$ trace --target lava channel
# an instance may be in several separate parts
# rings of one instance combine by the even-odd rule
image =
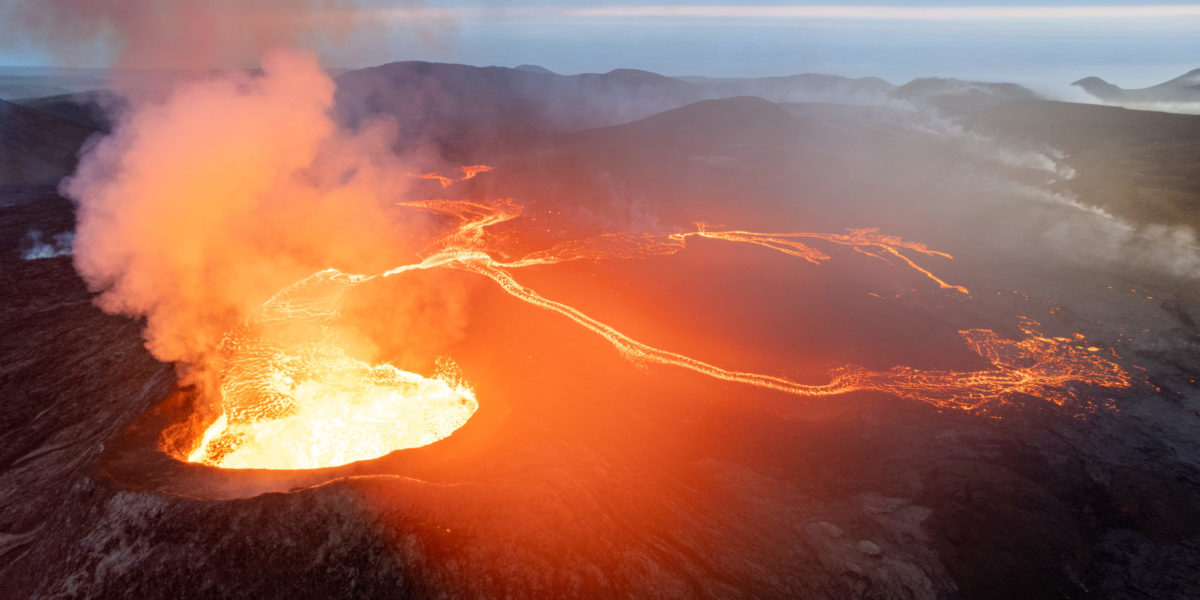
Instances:
[[[1131,385],[1127,372],[1092,346],[1083,346],[1081,338],[1042,337],[1034,320],[1021,318],[1024,340],[1008,340],[985,328],[960,331],[965,343],[990,364],[977,371],[920,370],[900,365],[880,372],[849,364],[832,370],[826,383],[806,384],[778,375],[734,370],[640,342],[567,304],[548,299],[518,281],[513,273],[523,268],[581,260],[630,259],[676,254],[694,237],[754,245],[817,264],[831,259],[811,242],[841,246],[883,261],[893,258],[948,292],[969,295],[967,288],[943,280],[913,257],[952,259],[951,255],[871,229],[853,229],[845,233],[715,231],[701,225],[694,231],[665,234],[610,234],[564,243],[511,260],[500,260],[488,228],[521,217],[521,207],[512,201],[438,200],[399,202],[401,207],[443,215],[454,223],[450,230],[432,243],[421,261],[373,275],[354,275],[326,269],[288,287],[263,304],[242,326],[226,335],[221,347],[223,366],[220,373],[221,416],[206,431],[188,460],[225,468],[305,469],[332,466],[378,457],[395,450],[426,445],[450,435],[470,418],[478,406],[474,393],[449,360],[440,360],[437,373],[427,377],[386,364],[372,365],[350,357],[332,324],[349,289],[369,281],[429,269],[458,269],[485,277],[516,299],[560,315],[609,341],[621,355],[636,363],[684,368],[705,376],[804,397],[832,397],[860,391],[874,391],[947,409],[979,411],[1018,395],[1033,395],[1060,406],[1077,397],[1072,384],[1113,389]],[[490,169],[484,165],[462,168],[464,181]],[[452,185],[452,178],[431,173],[413,176]]]

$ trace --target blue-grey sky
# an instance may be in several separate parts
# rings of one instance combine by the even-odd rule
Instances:
[[[1162,0],[1149,4],[1115,1],[1054,3],[1014,0],[981,5],[935,0],[912,2],[785,2],[762,0],[748,2],[693,1],[559,2],[542,0],[430,2],[419,5],[362,0],[360,7],[387,25],[358,35],[373,38],[352,52],[327,44],[323,50],[326,64],[351,67],[410,59],[510,66],[531,62],[561,73],[601,72],[620,67],[639,68],[672,75],[760,76],[822,71],[852,76],[876,75],[900,84],[915,77],[933,75],[988,80],[1008,80],[1042,88],[1057,88],[1083,76],[1098,75],[1124,86],[1138,87],[1163,81],[1200,65],[1200,5]],[[54,52],[33,42],[16,47],[0,47],[0,64],[42,65],[56,62]],[[100,66],[111,52],[104,41],[97,41],[92,66]]]

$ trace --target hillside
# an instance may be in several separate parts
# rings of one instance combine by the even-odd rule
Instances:
[[[1124,89],[1093,75],[1076,81],[1072,85],[1079,87],[1092,96],[1106,103],[1128,106],[1155,104],[1186,103],[1200,103],[1200,69],[1194,69],[1180,76],[1156,85],[1138,89]]]
[[[1200,174],[1195,167],[1200,161],[1200,116],[1133,110],[1115,107],[1044,101],[1023,101],[1003,105],[969,118],[970,123],[1002,138],[1018,138],[1045,143],[1067,153],[1067,162],[1078,172],[1074,179],[1057,185],[1072,191],[1092,204],[1138,223],[1185,224],[1200,229]]]
[[[73,170],[77,160],[76,153],[83,143],[96,130],[51,114],[9,102],[0,100],[0,185],[34,184],[51,182],[68,174]]]

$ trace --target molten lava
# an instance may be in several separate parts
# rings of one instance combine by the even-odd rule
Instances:
[[[206,432],[201,444],[188,459],[228,468],[304,469],[339,465],[381,456],[395,450],[426,445],[450,435],[470,418],[478,406],[473,392],[457,375],[457,368],[447,360],[440,361],[438,373],[430,379],[386,364],[372,365],[347,355],[347,343],[331,325],[338,314],[347,290],[367,279],[328,270],[316,274],[281,291],[257,309],[243,326],[228,333],[222,343],[223,366],[220,386],[223,414]]]
[[[422,260],[374,275],[353,275],[326,269],[290,286],[263,304],[243,326],[227,334],[222,347],[221,398],[223,414],[208,430],[189,460],[230,468],[315,468],[377,457],[397,449],[426,445],[449,435],[466,422],[478,407],[472,390],[457,376],[454,364],[444,359],[433,378],[406,372],[387,364],[371,365],[351,357],[333,322],[349,289],[376,279],[399,276],[411,271],[446,268],[468,271],[491,280],[512,297],[562,316],[609,341],[623,357],[638,363],[675,366],[714,378],[806,397],[828,397],[859,391],[875,391],[948,409],[977,410],[1019,395],[1034,395],[1061,406],[1077,396],[1071,384],[1110,388],[1129,387],[1131,379],[1120,366],[1083,342],[1083,336],[1056,338],[1041,336],[1036,321],[1021,318],[1024,339],[1010,341],[985,328],[959,331],[966,344],[990,364],[978,371],[920,370],[899,365],[879,372],[848,364],[833,370],[826,383],[806,384],[779,375],[731,370],[689,356],[644,344],[569,305],[542,296],[513,277],[521,268],[580,260],[629,259],[678,254],[693,236],[755,245],[819,264],[831,256],[807,244],[811,241],[849,247],[862,254],[885,261],[891,256],[944,289],[968,295],[964,286],[950,284],[916,263],[911,254],[951,260],[948,254],[871,229],[853,229],[845,233],[714,231],[700,224],[697,230],[670,234],[609,234],[564,243],[511,260],[500,260],[489,228],[521,217],[521,207],[510,200],[483,202],[440,199],[397,203],[403,207],[451,217],[455,225],[432,244]],[[462,168],[463,181],[491,168],[479,165]],[[445,188],[454,182],[448,177],[431,173],[413,176],[439,181]]]
[[[453,180],[437,173],[430,172],[421,174],[408,173],[407,176],[413,178],[438,181],[443,188],[446,188],[453,184]]]

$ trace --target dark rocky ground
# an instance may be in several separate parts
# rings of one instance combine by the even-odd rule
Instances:
[[[696,219],[747,227],[784,225],[817,231],[872,224],[955,254],[937,272],[972,289],[970,300],[947,295],[903,269],[843,253],[819,268],[750,249],[701,243],[679,255],[631,263],[580,264],[522,275],[547,296],[566,300],[641,337],[705,356],[819,380],[825,367],[843,362],[965,368],[978,365],[954,331],[984,326],[1013,336],[1016,315],[1032,315],[1053,335],[1077,331],[1116,353],[1138,381],[1129,391],[1080,390],[1081,399],[1112,407],[1054,406],[1027,396],[983,414],[944,411],[874,393],[829,400],[799,400],[662,368],[636,369],[599,339],[473,280],[469,329],[450,352],[477,389],[481,410],[462,430],[438,444],[340,468],[304,473],[227,472],[182,463],[161,450],[163,428],[188,422],[194,398],[141,345],[140,322],[100,312],[67,257],[23,261],[20,244],[31,228],[51,234],[72,229],[72,207],[49,186],[11,181],[0,201],[0,392],[0,597],[318,597],[545,596],[912,598],[1189,598],[1200,584],[1200,433],[1195,277],[1136,240],[1112,248],[1113,232],[1073,207],[1020,196],[1025,187],[1062,189],[1112,173],[1087,172],[1046,184],[1047,173],[1014,159],[996,164],[993,155],[1033,156],[1047,141],[981,141],[945,123],[894,111],[734,100],[689,107],[613,128],[521,138],[500,153],[447,143],[450,159],[498,166],[472,193],[512,195],[580,227],[681,227]]]

